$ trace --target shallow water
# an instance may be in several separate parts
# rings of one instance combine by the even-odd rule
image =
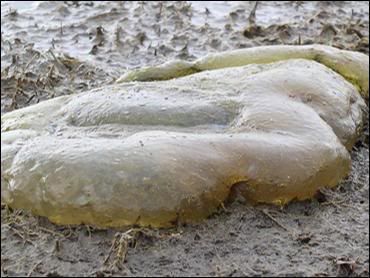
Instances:
[[[211,4],[211,1],[169,2],[104,2],[100,1],[75,3],[70,2],[34,1],[2,1],[2,33],[3,39],[12,41],[16,38],[32,43],[37,50],[47,50],[52,47],[57,52],[64,52],[79,59],[97,64],[108,71],[122,71],[126,67],[138,66],[165,60],[169,57],[180,56],[184,58],[189,58],[202,56],[208,53],[226,49],[244,47],[240,43],[243,29],[249,25],[248,21],[249,15],[255,4],[253,1],[217,1]],[[256,10],[255,19],[255,24],[264,27],[276,25],[282,26],[289,25],[289,29],[297,27],[296,21],[307,22],[317,14],[317,9],[322,3],[297,1],[297,3],[268,1],[259,3]],[[329,6],[344,16],[353,8],[353,21],[364,16],[368,15],[368,4],[364,2],[356,3],[350,1],[346,4],[346,9],[342,9],[343,3]],[[288,42],[298,39],[298,32],[288,31],[287,38],[282,38]],[[304,28],[313,30],[323,28],[318,22],[307,23]],[[255,45],[256,42],[245,40],[245,46]],[[272,42],[276,34],[270,33]],[[304,9],[305,13],[301,13],[300,9]],[[129,58],[125,52],[131,54]],[[225,27],[229,32],[224,32]],[[156,49],[157,54],[153,56]]]

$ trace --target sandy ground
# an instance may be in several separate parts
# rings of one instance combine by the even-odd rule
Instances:
[[[369,276],[369,129],[367,123],[363,136],[356,145],[352,154],[353,168],[349,177],[334,190],[322,190],[314,200],[292,203],[283,208],[261,205],[255,207],[238,201],[228,204],[217,213],[201,223],[169,229],[142,229],[135,227],[118,230],[98,230],[88,226],[69,227],[52,225],[47,219],[35,217],[24,211],[14,211],[2,205],[1,216],[1,276],[170,276],[208,275],[215,276]],[[368,53],[369,25],[369,2],[344,1],[308,2],[301,1],[281,2],[237,2],[103,2],[82,2],[76,1],[29,3],[21,2],[15,3],[1,2],[1,113],[30,105],[55,96],[77,93],[111,83],[128,68],[160,63],[175,58],[191,60],[211,52],[261,45],[282,44],[309,44],[315,42]]]

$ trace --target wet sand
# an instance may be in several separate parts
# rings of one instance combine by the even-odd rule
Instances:
[[[180,276],[197,275],[228,276],[254,275],[259,276],[331,276],[336,275],[369,276],[369,174],[368,123],[364,135],[356,145],[352,157],[353,162],[351,175],[335,189],[323,191],[312,201],[292,203],[282,209],[272,206],[252,206],[241,201],[228,204],[217,213],[198,225],[180,226],[174,229],[97,230],[87,226],[70,227],[56,226],[46,220],[22,211],[10,211],[2,205],[1,244],[1,276],[68,276],[173,275]],[[215,4],[204,2],[67,2],[63,3],[47,2],[30,4],[26,3],[1,3],[1,113],[30,105],[56,96],[77,93],[112,83],[128,68],[157,64],[176,58],[192,60],[208,53],[259,45],[323,43],[345,49],[361,51],[368,54],[369,2],[306,2],[302,1],[286,2],[242,2],[219,2]]]

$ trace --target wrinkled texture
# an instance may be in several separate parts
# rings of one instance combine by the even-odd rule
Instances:
[[[257,47],[237,50],[216,54],[212,54],[192,62],[176,61],[172,61],[159,66],[148,67],[126,73],[117,80],[118,83],[132,81],[164,80],[187,75],[191,73],[208,70],[252,64],[258,64],[269,63],[288,59],[301,58],[313,60],[323,64],[337,72],[353,83],[358,86],[364,98],[368,98],[369,87],[368,83],[369,69],[369,57],[363,54],[350,51],[335,49],[337,48],[321,45],[297,46],[273,46]]]
[[[320,61],[342,74],[360,88],[363,96],[367,97],[368,80],[359,69],[368,70],[368,57],[359,53],[339,51],[331,47],[315,46],[311,47],[292,47],[276,59],[270,58],[283,47],[251,48],[257,59],[250,61],[243,51],[225,53],[201,59],[202,70],[226,67],[167,81],[131,83],[109,86],[76,96],[62,97],[6,114],[2,118],[2,200],[13,207],[26,208],[57,223],[70,224],[87,223],[102,226],[119,226],[133,224],[159,226],[168,226],[176,223],[197,221],[212,213],[236,189],[245,197],[254,201],[284,204],[293,199],[305,199],[311,197],[321,186],[334,186],[348,173],[350,166],[349,150],[359,134],[362,124],[362,114],[365,104],[355,86],[327,67],[314,61],[294,58],[314,59],[311,50],[320,49]],[[158,72],[156,67],[126,74],[124,80],[166,79],[179,76],[171,63],[161,67],[160,74],[153,77],[152,72]],[[256,62],[265,64],[227,68]],[[272,61],[288,59],[290,55],[294,59],[267,64]],[[343,53],[348,67],[342,68]],[[141,72],[145,73],[144,77],[136,78]]]

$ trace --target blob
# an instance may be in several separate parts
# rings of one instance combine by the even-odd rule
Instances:
[[[168,227],[181,223],[194,223],[206,218],[236,192],[251,202],[283,205],[294,199],[301,200],[312,198],[320,188],[336,186],[351,170],[350,150],[361,133],[367,110],[369,59],[367,55],[320,45],[306,46],[280,46],[258,47],[209,55],[193,62],[173,61],[160,66],[142,68],[125,73],[116,83],[76,95],[58,97],[38,104],[4,114],[1,118],[1,201],[11,207],[31,210],[34,214],[47,217],[56,224],[86,224],[102,227],[118,227],[132,225],[159,227]]]

